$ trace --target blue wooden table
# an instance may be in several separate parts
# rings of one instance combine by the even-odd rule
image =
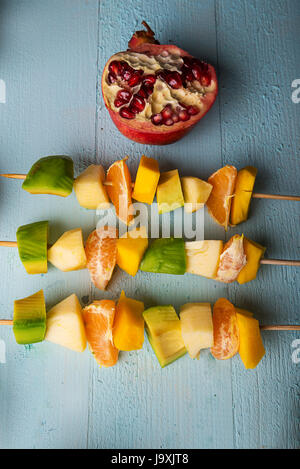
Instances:
[[[300,105],[292,102],[292,81],[300,77],[299,42],[300,3],[296,0],[145,0],[0,0],[0,79],[6,83],[6,103],[0,103],[0,148],[1,172],[26,172],[35,160],[44,155],[67,154],[75,159],[76,174],[91,163],[100,162],[106,167],[114,160],[130,154],[129,166],[134,175],[141,154],[156,157],[164,169],[178,168],[182,174],[196,174],[204,178],[223,165],[232,164],[238,167],[250,164],[258,167],[256,192],[299,193]],[[162,371],[147,341],[141,352],[122,353],[118,366],[111,369],[100,368],[88,351],[81,355],[46,342],[25,348],[15,343],[11,328],[1,327],[0,338],[6,347],[6,363],[0,364],[0,448],[299,448],[299,365],[292,361],[293,341],[300,338],[296,333],[264,332],[266,355],[255,371],[246,371],[238,356],[224,362],[214,360],[207,350],[197,362],[184,357]],[[211,111],[191,134],[180,142],[166,147],[143,147],[124,138],[113,125],[104,106],[100,87],[101,73],[107,59],[115,52],[126,48],[128,39],[143,19],[148,21],[162,43],[173,42],[194,55],[208,60],[217,67],[220,84],[219,98]],[[87,271],[64,273],[50,267],[48,275],[26,276],[15,249],[1,248],[0,317],[12,318],[13,301],[44,288],[48,307],[75,291],[84,304],[95,298],[117,298],[122,288],[130,296],[144,300],[147,305],[173,303],[176,308],[188,301],[214,301],[221,296],[253,311],[262,323],[299,323],[299,270],[292,267],[262,266],[256,280],[243,286],[227,285],[191,276],[181,278],[148,276],[139,272],[134,280],[118,271],[105,295],[90,285]],[[18,225],[42,219],[51,220],[50,236],[52,241],[65,230],[82,226],[86,236],[93,229],[97,220],[96,214],[79,207],[73,194],[67,199],[45,196],[32,196],[21,190],[19,181],[1,180],[0,185],[1,214],[0,239],[14,239]],[[253,200],[250,220],[241,227],[248,236],[268,247],[267,256],[275,258],[299,258],[299,205],[294,202]],[[227,235],[205,214],[205,238],[225,239],[240,230],[231,230]]]

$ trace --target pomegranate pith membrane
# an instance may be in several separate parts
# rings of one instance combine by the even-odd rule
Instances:
[[[135,119],[148,122],[151,118],[153,125],[172,125],[180,121],[189,121],[190,116],[198,114],[204,105],[202,99],[208,92],[212,92],[216,88],[216,83],[212,81],[206,64],[195,59],[184,58],[174,55],[170,55],[166,50],[165,54],[154,56],[132,52],[127,52],[116,54],[112,57],[107,69],[103,89],[104,94],[111,109],[119,113],[122,118]]]

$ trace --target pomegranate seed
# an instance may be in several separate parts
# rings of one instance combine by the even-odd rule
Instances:
[[[161,113],[163,117],[164,120],[166,120],[170,118],[171,118],[172,114],[172,110],[170,105],[167,105],[162,111]]]
[[[109,73],[108,76],[108,81],[111,85],[112,84],[116,82],[116,77],[111,73]]]
[[[209,86],[211,82],[211,78],[209,74],[210,73],[204,73],[201,78],[200,82],[202,86]]]
[[[128,85],[131,87],[133,87],[140,83],[141,81],[141,74],[136,72],[135,72],[128,81]]]
[[[173,119],[170,118],[164,121],[164,123],[165,125],[170,126],[174,124]]]
[[[190,116],[186,110],[181,110],[179,113],[179,119],[182,121],[186,121],[190,119]]]
[[[183,61],[185,66],[190,68],[192,65],[192,58],[185,56],[184,58],[183,56]]]
[[[172,114],[172,119],[174,124],[175,123],[179,122],[179,116],[176,114]]]
[[[122,89],[123,90],[119,90],[117,94],[117,98],[120,98],[118,99],[123,100],[124,104],[129,102],[132,96],[132,93],[129,91]]]
[[[109,67],[109,72],[115,77],[117,77],[120,71],[120,69],[119,62],[115,60],[110,63],[108,69]]]
[[[122,78],[126,81],[127,81],[131,78],[132,74],[130,70],[124,70],[124,72],[122,74]]]
[[[201,71],[206,71],[208,70],[208,66],[205,62],[198,60],[200,59],[194,58],[193,57],[192,64],[193,65],[198,65],[200,67]]]
[[[178,72],[174,71],[175,72],[168,73],[165,78],[166,81],[168,85],[172,87],[174,89],[178,89],[182,87],[182,80],[180,75]]]
[[[161,79],[165,80],[165,79],[167,72],[165,70],[161,69],[160,69],[155,72],[158,78],[159,77]]]
[[[194,80],[194,76],[191,70],[187,69],[189,70],[184,70],[182,74],[182,77],[184,81],[192,82]]]
[[[162,116],[159,112],[158,114],[154,114],[151,119],[152,123],[155,125],[161,125],[163,120]]]
[[[142,112],[145,107],[145,102],[143,98],[137,95],[134,95],[134,96],[131,103],[131,107],[132,111],[137,113]]]
[[[146,87],[145,86],[145,90],[147,94],[147,98],[148,97],[153,93],[154,87],[153,85],[150,85]]]
[[[188,114],[191,115],[195,115],[199,113],[199,109],[195,106],[188,106],[187,109]]]
[[[192,72],[196,80],[200,81],[202,75],[202,71],[201,67],[197,64],[194,64],[192,68]]]
[[[141,97],[142,98],[147,98],[148,96],[148,92],[147,90],[143,85],[137,93],[137,95]]]
[[[115,107],[117,107],[117,108],[122,106],[123,105],[127,103],[121,99],[116,98],[114,102]]]
[[[119,113],[121,117],[128,119],[133,119],[135,117],[135,113],[131,111],[128,107],[124,107],[120,109]]]
[[[157,77],[154,75],[145,75],[142,81],[145,86],[154,85],[154,84],[156,81]]]

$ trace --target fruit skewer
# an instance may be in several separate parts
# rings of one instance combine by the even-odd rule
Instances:
[[[252,192],[252,198],[263,199],[283,200],[292,201],[300,201],[300,196],[286,195],[272,194],[260,193],[256,193]],[[0,174],[1,177],[12,179],[16,179],[25,180],[27,176],[26,174],[14,173],[2,173],[4,174]],[[103,184],[105,186],[112,186],[112,183],[108,182],[109,181],[104,181]],[[135,183],[133,181],[131,185],[133,189]]]
[[[96,300],[82,309],[79,300],[74,293],[46,312],[44,293],[41,290],[31,296],[15,301],[13,320],[1,319],[0,325],[12,325],[16,342],[23,345],[35,343],[45,340],[50,341],[78,352],[83,352],[88,341],[91,350],[98,363],[106,367],[115,365],[120,351],[140,350],[143,346],[145,325],[149,341],[162,367],[168,365],[188,352],[191,358],[198,358],[202,349],[209,348],[216,359],[224,360],[233,357],[238,351],[246,369],[254,369],[263,357],[265,353],[260,330],[291,331],[300,330],[300,325],[260,325],[251,312],[236,307],[223,297],[216,301],[212,311],[210,303],[188,303],[181,306],[179,318],[173,306],[169,305],[151,307],[145,310],[143,302],[129,298],[122,292],[118,302],[110,300]]]
[[[265,251],[264,247],[241,235],[235,235],[224,245],[222,240],[210,240],[186,242],[181,238],[163,238],[152,240],[149,246],[146,227],[136,228],[119,237],[116,228],[107,226],[95,229],[89,236],[84,246],[83,236],[81,228],[73,229],[64,233],[52,246],[48,247],[48,221],[41,221],[18,227],[17,233],[17,241],[0,241],[0,246],[18,247],[20,258],[28,274],[39,274],[47,272],[48,261],[63,272],[88,268],[92,281],[97,288],[104,290],[112,276],[116,264],[127,273],[134,277],[139,269],[146,272],[181,275],[189,273],[228,283],[236,281],[241,284],[254,280],[261,264],[300,266],[300,260],[262,259]]]
[[[19,179],[24,179],[22,187],[27,191],[34,194],[52,194],[67,197],[72,191],[73,185],[78,202],[81,206],[88,209],[108,209],[111,201],[115,207],[117,216],[128,225],[134,217],[130,212],[132,200],[148,204],[152,204],[156,194],[159,213],[169,212],[183,206],[187,213],[192,213],[207,204],[209,213],[215,221],[227,229],[229,225],[236,225],[247,220],[251,199],[255,198],[300,201],[300,196],[253,193],[253,189],[257,172],[256,168],[249,166],[237,171],[234,166],[225,166],[214,173],[205,181],[195,177],[179,177],[178,169],[160,173],[158,163],[155,159],[142,156],[138,170],[135,183],[132,183],[130,172],[126,163],[127,157],[112,164],[105,175],[105,171],[101,165],[91,165],[74,180],[72,159],[66,156],[51,156],[40,159],[33,165],[28,174],[0,174],[4,177]]]

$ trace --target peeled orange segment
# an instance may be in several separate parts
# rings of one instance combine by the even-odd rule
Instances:
[[[213,310],[213,322],[214,344],[211,350],[212,355],[217,359],[222,360],[228,359],[234,356],[239,351],[239,332],[235,308],[226,298],[219,298],[215,304]]]
[[[103,366],[108,367],[114,366],[118,360],[118,349],[114,346],[112,330],[115,314],[115,302],[111,300],[103,300],[99,301],[95,300],[93,303],[83,309],[83,315],[85,326],[86,334],[90,349],[98,363]]]
[[[227,230],[228,226],[232,197],[234,192],[237,173],[236,167],[227,165],[214,173],[208,178],[208,181],[213,187],[212,191],[207,201],[207,206],[209,213],[216,222],[223,226]]]
[[[124,160],[119,160],[113,163],[109,168],[107,172],[106,183],[107,192],[114,206],[115,206],[116,214],[121,221],[128,225],[132,221],[133,217],[132,196],[132,185],[131,176],[128,168],[126,162],[127,158],[122,159]]]
[[[221,254],[217,274],[216,279],[226,283],[230,283],[236,280],[240,272],[247,263],[246,255],[244,249],[243,240],[244,236],[234,235],[225,245]]]
[[[116,264],[117,254],[117,239],[118,233],[115,227],[103,227],[95,230],[89,235],[86,243],[85,250],[87,261],[87,267],[90,274],[91,280],[96,287],[101,290],[105,290],[108,283],[112,276],[114,268]]]

